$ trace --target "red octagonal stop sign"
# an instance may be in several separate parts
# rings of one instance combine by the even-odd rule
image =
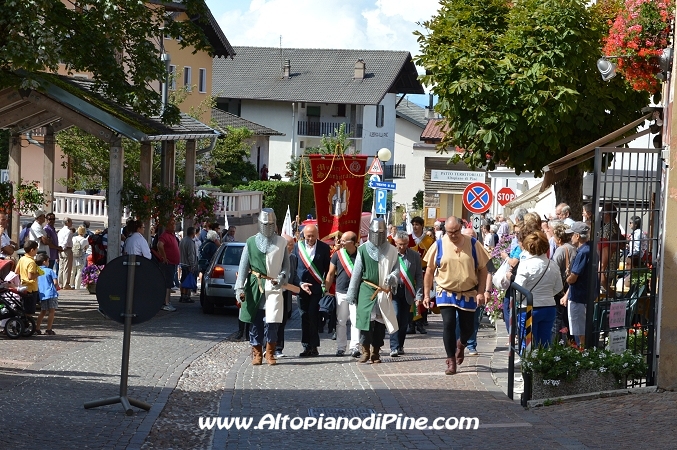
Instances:
[[[516,198],[516,194],[512,188],[508,187],[503,187],[497,192],[496,198],[498,202],[502,207]]]

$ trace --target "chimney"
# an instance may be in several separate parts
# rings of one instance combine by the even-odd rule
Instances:
[[[425,118],[427,119],[431,119],[436,118],[436,115],[434,109],[433,99],[433,95],[431,92],[429,95],[429,104],[426,110]]]
[[[284,62],[282,69],[282,78],[285,79],[289,79],[290,77],[290,60],[286,59]]]
[[[366,65],[363,59],[358,59],[355,64],[354,67],[354,75],[353,79],[356,80],[363,80],[365,76]]]

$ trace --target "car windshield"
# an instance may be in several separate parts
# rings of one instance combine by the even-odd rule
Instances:
[[[244,246],[232,246],[228,245],[225,249],[221,256],[220,264],[222,265],[239,266],[240,260],[243,250]]]

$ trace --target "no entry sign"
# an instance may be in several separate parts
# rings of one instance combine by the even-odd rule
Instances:
[[[502,207],[516,198],[516,194],[512,188],[508,187],[503,187],[497,192],[496,197],[498,202]]]
[[[493,200],[493,194],[490,189],[485,183],[475,182],[468,185],[464,191],[463,196],[463,203],[466,209],[472,213],[476,214],[480,214],[488,210]]]

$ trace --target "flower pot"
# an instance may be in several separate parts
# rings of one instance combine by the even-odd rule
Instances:
[[[96,283],[91,283],[86,285],[87,289],[90,294],[96,294]]]
[[[555,398],[572,395],[610,390],[619,389],[625,384],[618,383],[613,375],[609,373],[601,373],[591,370],[587,370],[581,372],[578,378],[572,381],[552,380],[544,380],[541,373],[534,373],[533,377],[532,392],[532,399]]]

